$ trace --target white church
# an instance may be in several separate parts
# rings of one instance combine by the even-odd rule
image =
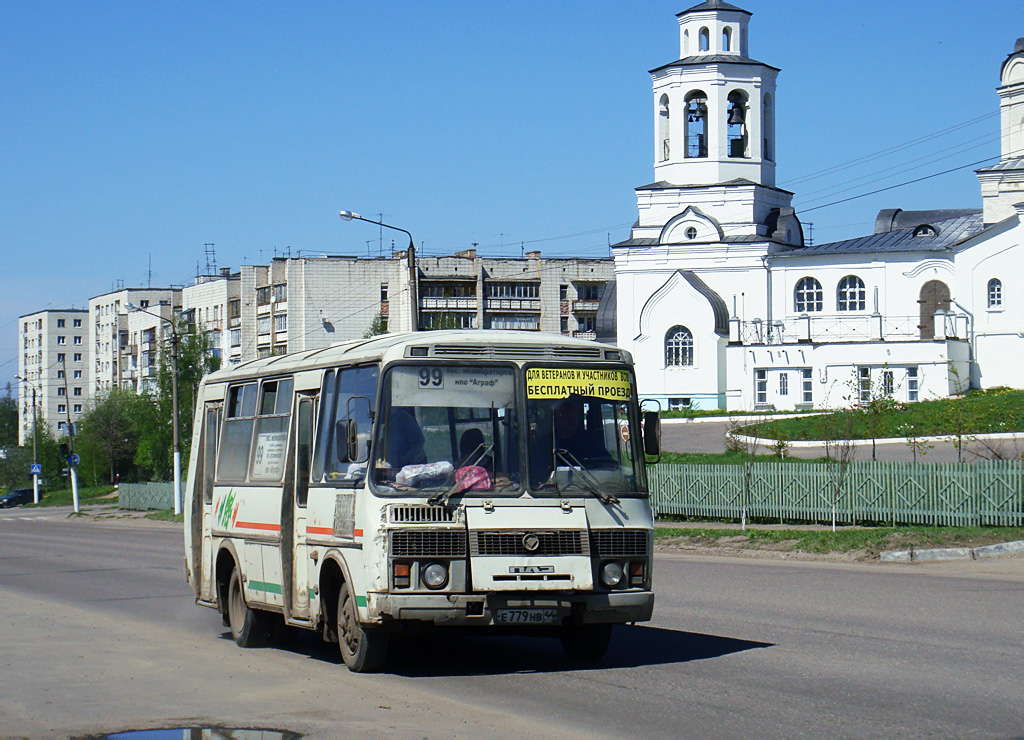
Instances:
[[[751,410],[838,407],[883,391],[904,402],[944,397],[973,388],[1024,387],[1024,41],[1020,39],[1001,67],[1001,160],[977,171],[984,206],[980,209],[921,211],[884,210],[878,214],[873,235],[808,247],[789,192],[775,186],[775,94],[778,69],[748,56],[749,12],[719,0],[709,0],[678,14],[681,58],[653,70],[654,183],[636,188],[639,215],[628,240],[613,245],[616,272],[618,344],[634,354],[641,397],[659,400],[664,408]]]

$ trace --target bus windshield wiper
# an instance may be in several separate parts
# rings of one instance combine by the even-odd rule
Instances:
[[[591,493],[604,504],[608,504],[619,503],[620,500],[616,497],[601,490],[599,485],[593,477],[577,459],[567,450],[555,448],[554,452],[556,457],[580,474],[579,476],[583,483],[583,487]],[[557,473],[556,475],[556,489],[557,487]]]
[[[458,470],[463,468],[459,468],[452,471],[453,481],[448,488],[443,491],[440,490],[428,498],[427,502],[431,504],[438,504],[447,505],[449,499],[456,491],[461,481],[456,475]],[[473,463],[462,467],[468,467],[477,466],[493,449],[494,445],[493,443],[481,451],[472,462]]]

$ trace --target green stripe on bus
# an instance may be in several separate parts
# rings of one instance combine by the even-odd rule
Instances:
[[[250,590],[261,591],[268,593],[282,594],[281,585],[251,580],[248,583]]]
[[[366,607],[367,603],[366,597],[356,595],[356,602],[357,606],[362,607]]]

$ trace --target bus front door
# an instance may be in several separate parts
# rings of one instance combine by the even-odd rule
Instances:
[[[288,468],[293,476],[291,488],[293,492],[292,511],[292,556],[290,560],[290,587],[291,617],[306,621],[309,617],[309,556],[306,541],[307,529],[307,503],[309,488],[314,428],[314,397],[296,394],[296,431],[291,452],[293,459]]]

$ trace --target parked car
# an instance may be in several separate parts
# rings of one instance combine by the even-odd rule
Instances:
[[[20,505],[29,503],[33,503],[34,493],[33,489],[26,488],[24,489],[12,489],[2,496],[0,496],[0,508],[9,508]]]

